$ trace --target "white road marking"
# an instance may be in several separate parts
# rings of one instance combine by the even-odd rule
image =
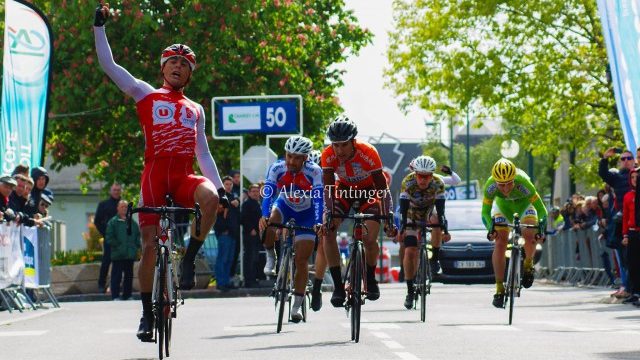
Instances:
[[[385,345],[390,349],[403,349],[404,347],[399,343],[395,341],[391,340],[382,340],[381,342]]]
[[[48,330],[36,330],[32,331],[12,331],[0,332],[0,337],[11,337],[30,336],[39,336],[44,334],[48,332]]]
[[[387,334],[383,332],[372,331],[371,333],[375,336],[381,339],[390,339],[390,336]]]
[[[411,353],[407,352],[395,352],[395,353],[400,359],[407,360],[419,360],[421,359]]]

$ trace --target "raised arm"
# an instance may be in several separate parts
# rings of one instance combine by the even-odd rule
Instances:
[[[205,133],[205,116],[203,107],[198,104],[200,115],[196,127],[196,146],[195,151],[198,164],[203,175],[213,183],[216,189],[222,188],[223,186],[217,167],[209,149]]]
[[[125,69],[115,63],[106,35],[104,25],[108,17],[109,11],[108,5],[104,5],[100,4],[96,10],[94,26],[94,33],[96,49],[99,63],[105,72],[123,92],[132,97],[137,102],[143,98],[154,90],[150,85],[145,82],[135,78]]]

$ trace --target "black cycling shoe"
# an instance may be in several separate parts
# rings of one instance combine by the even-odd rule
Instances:
[[[154,321],[152,316],[143,316],[140,320],[139,327],[137,333],[137,338],[143,342],[153,342],[153,331]]]
[[[439,261],[435,260],[435,261],[433,260],[429,262],[431,269],[431,273],[433,276],[437,275],[440,271],[441,268],[440,267]]]
[[[372,279],[368,281],[367,288],[367,294],[366,299],[373,301],[374,301],[380,298],[380,293],[377,280],[373,279]]]
[[[318,288],[318,291],[312,291],[311,304],[311,309],[316,312],[320,310],[322,306],[322,295],[320,290]]]
[[[195,263],[193,262],[185,261],[184,258],[180,266],[181,267],[180,276],[179,286],[181,290],[189,290],[195,287]]]
[[[415,294],[413,293],[408,293],[406,296],[405,300],[404,305],[406,309],[410,310],[413,308],[414,304]]]
[[[344,289],[341,285],[340,287],[335,287],[331,298],[331,302],[334,307],[344,307],[345,300],[346,298],[346,294]]]
[[[529,271],[525,268],[523,272],[522,281],[522,287],[526,288],[530,288],[532,286],[534,279],[534,270],[532,267]]]
[[[504,308],[504,306],[505,294],[501,293],[496,293],[495,295],[494,293],[493,301],[492,303],[494,307],[499,308]]]

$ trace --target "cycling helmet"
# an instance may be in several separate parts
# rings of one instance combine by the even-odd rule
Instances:
[[[417,157],[411,161],[410,166],[411,170],[417,173],[433,173],[436,168],[436,161],[432,157],[423,155]]]
[[[345,142],[354,139],[358,132],[356,124],[352,121],[345,115],[341,114],[330,124],[327,130],[326,134],[331,142]]]
[[[286,142],[284,148],[286,152],[294,154],[308,155],[312,151],[313,145],[310,139],[300,136],[291,136]]]
[[[321,152],[318,150],[313,150],[309,153],[308,160],[318,165],[320,165],[321,157]]]
[[[495,181],[500,183],[512,181],[516,175],[516,167],[513,162],[505,158],[501,158],[501,159],[497,161],[494,165],[492,169],[492,176]]]
[[[187,45],[181,44],[174,44],[162,50],[161,62],[160,60],[161,68],[165,63],[165,62],[171,58],[176,56],[185,58],[189,63],[192,72],[196,66],[196,55]]]

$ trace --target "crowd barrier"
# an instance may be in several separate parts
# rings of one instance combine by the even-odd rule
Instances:
[[[604,239],[599,239],[599,232],[589,229],[584,230],[565,230],[549,236],[543,246],[542,258],[538,264],[539,277],[558,283],[583,286],[607,286],[611,281],[605,270],[604,265],[605,257],[611,259],[612,250],[605,247]]]
[[[31,227],[19,226],[13,223],[1,223],[0,228],[0,304],[10,312],[15,309],[21,312],[28,307],[37,309],[33,299],[42,306],[40,291],[54,307],[60,307],[50,288],[51,282],[51,228],[47,226],[39,227]]]

